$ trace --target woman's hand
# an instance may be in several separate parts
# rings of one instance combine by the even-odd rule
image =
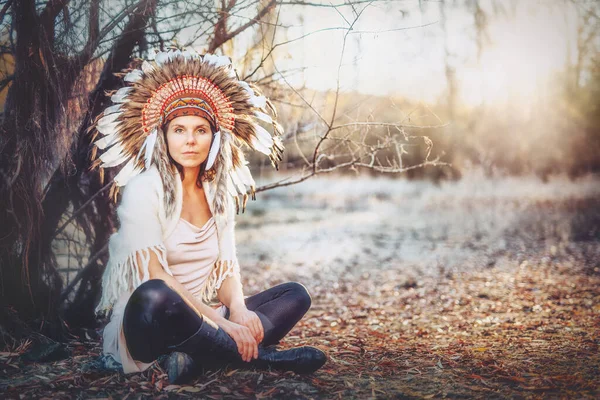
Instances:
[[[261,343],[264,337],[264,329],[261,321],[256,313],[247,309],[248,308],[242,307],[244,308],[232,309],[230,311],[230,315],[229,320],[236,323],[247,327],[250,331],[256,342],[259,344]]]
[[[246,326],[233,322],[230,320],[223,319],[219,325],[223,330],[233,338],[237,345],[240,354],[245,362],[249,362],[253,358],[258,358],[258,345],[251,332]]]

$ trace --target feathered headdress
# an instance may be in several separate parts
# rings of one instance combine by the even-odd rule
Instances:
[[[200,55],[192,51],[171,50],[157,53],[153,61],[143,61],[140,69],[133,69],[123,77],[127,85],[114,93],[111,98],[112,104],[96,120],[92,126],[94,146],[92,150],[93,168],[122,167],[111,188],[111,195],[115,200],[119,189],[133,177],[155,164],[161,174],[165,188],[165,208],[168,212],[173,210],[174,166],[170,164],[162,128],[166,111],[177,107],[176,102],[197,98],[214,120],[216,131],[207,161],[206,170],[214,165],[214,177],[217,181],[217,190],[213,206],[217,213],[224,213],[227,193],[234,197],[239,213],[240,198],[244,210],[249,194],[254,198],[255,184],[240,146],[243,142],[251,148],[267,155],[275,169],[283,154],[282,128],[275,120],[277,111],[255,86],[239,79],[228,57],[208,54]],[[104,152],[97,158],[98,148]]]

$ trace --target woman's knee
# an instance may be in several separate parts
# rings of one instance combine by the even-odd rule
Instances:
[[[310,309],[312,303],[312,299],[307,289],[303,284],[296,282],[288,282],[289,290],[293,293],[295,301],[299,308],[306,312]]]
[[[136,288],[130,297],[128,304],[134,306],[139,309],[140,308],[147,310],[155,309],[165,304],[168,299],[171,290],[162,279],[152,279],[143,283]]]

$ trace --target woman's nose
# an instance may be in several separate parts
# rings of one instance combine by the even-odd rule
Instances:
[[[196,142],[196,138],[194,134],[192,133],[188,133],[186,138],[186,142],[189,144],[192,144]]]

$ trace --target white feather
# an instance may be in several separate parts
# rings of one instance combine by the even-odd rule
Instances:
[[[237,197],[238,194],[234,184],[230,176],[230,179],[227,179],[227,189],[229,193],[232,197]]]
[[[274,145],[277,145],[277,147],[284,148],[282,140],[280,136],[275,136],[273,137]]]
[[[155,57],[155,61],[158,65],[162,65],[163,64],[169,60],[169,54],[166,52],[158,52]]]
[[[105,116],[100,119],[97,124],[99,126],[103,126],[108,125],[116,121],[116,119],[122,114],[120,113],[116,113],[108,114],[108,116],[105,112]]]
[[[231,61],[229,57],[225,56],[218,56],[216,59],[215,66],[218,67],[227,66],[231,65]]]
[[[255,186],[255,182],[251,174],[251,172],[249,168],[245,165],[238,168],[237,167],[237,172],[238,176],[246,186]]]
[[[125,75],[124,80],[125,82],[129,82],[133,83],[138,81],[142,79],[143,73],[141,70],[135,69]]]
[[[142,171],[140,167],[136,168],[136,163],[132,158],[121,170],[115,177],[114,180],[117,186],[122,186],[126,185],[129,180],[140,173]]]
[[[254,124],[255,132],[258,139],[263,145],[269,148],[273,147],[273,139],[270,133],[261,126],[260,125]]]
[[[213,165],[218,153],[218,149],[220,148],[221,138],[221,133],[222,132],[218,131],[215,133],[215,137],[213,143],[209,152],[208,158],[206,166],[207,169],[210,169]]]
[[[104,149],[109,146],[113,144],[117,137],[117,135],[115,134],[110,134],[94,142],[94,145],[98,147],[100,149]]]
[[[217,56],[212,54],[205,54],[203,57],[203,61],[206,63],[213,64],[215,64]]]
[[[233,139],[232,133],[226,130],[222,132],[223,139],[223,143],[225,143]]]
[[[111,97],[111,101],[114,103],[121,103],[125,102],[125,98],[129,92],[133,90],[133,88],[128,86],[129,87],[124,87],[120,89]]]
[[[169,54],[170,60],[173,61],[182,54],[180,50],[172,50],[174,51],[170,51]]]
[[[187,48],[184,52],[185,53],[189,53],[190,57],[194,58],[198,58],[199,54],[198,53],[195,49],[191,48]]]
[[[112,167],[117,166],[129,158],[128,156],[123,154],[123,150],[121,145],[118,143],[114,145],[107,151],[100,156],[100,159],[103,163],[102,167]]]
[[[266,98],[263,96],[254,96],[252,97],[251,98],[251,102],[253,106],[258,108],[262,108],[266,107]]]
[[[213,65],[216,67],[228,66],[231,65],[231,60],[226,56],[219,56],[212,54],[205,54],[203,60],[205,62]]]
[[[117,121],[112,123],[103,125],[97,125],[96,128],[100,133],[104,135],[108,135],[114,133],[116,130],[116,128],[120,122],[121,121]]]
[[[228,69],[228,73],[230,78],[235,78],[237,77],[235,69],[234,70],[233,66]]]
[[[105,116],[116,112],[119,112],[122,106],[122,104],[117,104],[106,108],[104,112],[104,114]]]
[[[145,163],[145,169],[149,169],[151,164],[153,151],[154,149],[157,138],[157,131],[155,128],[147,137],[145,140],[145,153],[144,157]]]
[[[191,60],[193,57],[192,53],[188,50],[184,50],[182,53],[182,55],[185,59],[187,62],[187,60]]]
[[[243,81],[238,81],[238,84],[244,88],[251,96],[252,98],[254,95],[254,91],[247,82]]]
[[[272,124],[273,121],[271,117],[267,114],[260,111],[255,111],[254,113],[257,118],[267,124]]]
[[[236,188],[238,193],[243,195],[247,192],[246,188],[244,184],[239,177],[236,170],[235,169],[230,171],[230,176],[232,180],[232,181]]]
[[[141,146],[135,158],[135,162],[137,163],[140,158],[143,154],[145,160],[145,149],[148,144],[148,137],[147,135]]]
[[[252,136],[251,139],[251,144],[254,149],[266,155],[270,155],[271,154],[271,150],[263,144],[254,136]]]
[[[154,67],[146,60],[144,60],[141,67],[144,74],[150,74],[154,69]]]
[[[131,158],[125,155],[121,155],[119,158],[115,158],[115,159],[109,162],[103,163],[102,166],[104,168],[115,167],[120,165],[124,162]]]

